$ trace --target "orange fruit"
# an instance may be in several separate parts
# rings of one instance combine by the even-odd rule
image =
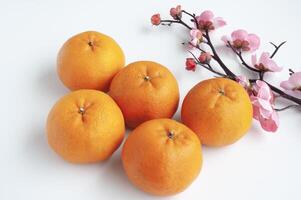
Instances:
[[[252,119],[252,105],[248,95],[244,88],[236,82],[225,78],[215,78],[206,80],[199,83],[190,90],[184,99],[181,112],[181,116],[183,123],[192,129],[196,133],[203,144],[210,146],[222,146],[231,144],[235,142],[243,136],[247,132],[251,125]]]
[[[180,192],[189,186],[198,175],[201,169],[202,163],[202,154],[200,142],[196,134],[184,125],[176,121],[169,119],[155,119],[143,123],[136,128],[132,132],[128,137],[122,149],[122,160],[124,169],[130,181],[139,188],[146,192],[157,195],[172,195]]]
[[[171,118],[177,110],[179,98],[179,91],[177,81],[170,71],[165,67],[157,63],[149,61],[139,61],[130,64],[121,70],[113,79],[110,87],[109,94],[117,103],[121,109],[125,118],[126,124],[128,127],[133,128],[146,121],[151,119],[162,118]]]
[[[105,91],[107,91],[110,83],[115,74],[125,65],[125,58],[122,50],[118,44],[109,36],[93,31],[88,31],[76,35],[69,39],[62,47],[59,52],[57,60],[57,68],[58,74],[62,82],[71,90],[84,89],[95,89]]]
[[[86,163],[100,161],[108,158],[120,145],[124,137],[125,128],[122,113],[113,99],[106,94],[102,92],[94,90],[77,90],[79,91],[72,92],[61,98],[54,106],[49,113],[47,121],[47,133],[49,145],[63,158],[68,161],[78,163]]]

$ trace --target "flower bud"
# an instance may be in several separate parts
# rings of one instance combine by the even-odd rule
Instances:
[[[192,58],[186,58],[186,70],[190,70],[188,71],[192,70],[190,71],[195,71],[196,67],[196,63],[194,59]]]
[[[181,18],[182,16],[182,10],[180,5],[176,6],[175,8],[171,8],[170,10],[170,14],[173,18],[174,19],[176,20]]]
[[[206,52],[202,52],[198,59],[199,59],[200,63],[204,63],[202,64],[209,63],[211,59],[211,57],[212,57],[210,53]]]
[[[160,25],[161,21],[161,19],[160,14],[154,14],[151,18],[151,22],[152,24],[157,26]]]

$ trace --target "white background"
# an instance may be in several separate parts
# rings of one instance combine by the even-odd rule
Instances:
[[[171,6],[182,4],[185,9],[199,13],[206,9],[212,9],[216,15],[221,16],[228,22],[228,26],[214,32],[214,41],[220,44],[219,37],[238,28],[244,28],[259,35],[262,42],[262,49],[272,51],[273,47],[267,43],[271,41],[278,43],[284,40],[288,41],[275,58],[278,64],[287,68],[280,73],[268,76],[276,84],[288,77],[287,67],[301,71],[300,51],[301,43],[300,13],[301,5],[299,0],[283,1],[242,0],[232,1],[209,0],[164,1],[83,1],[6,1],[0,0],[0,83],[1,90],[0,107],[1,134],[0,141],[0,200],[34,199],[43,199],[88,199],[114,200],[125,199],[137,200],[146,199],[202,199],[207,200],[232,199],[301,199],[301,134],[300,127],[301,115],[300,110],[290,110],[280,113],[280,127],[277,133],[265,133],[256,121],[247,135],[234,145],[222,148],[203,148],[204,164],[200,175],[186,191],[173,197],[156,197],[141,192],[129,183],[122,169],[120,158],[120,149],[107,162],[89,165],[75,165],[64,161],[48,147],[45,135],[45,122],[48,112],[57,99],[68,92],[58,79],[56,73],[56,55],[62,44],[74,34],[88,30],[96,30],[112,36],[122,47],[126,55],[127,63],[139,60],[153,60],[169,67],[179,82],[182,100],[189,89],[199,81],[213,76],[202,68],[194,72],[185,71],[184,64],[187,54],[180,43],[188,39],[185,28],[169,27],[151,27],[149,17],[157,11],[167,18]],[[236,72],[240,71],[238,63],[230,53],[219,46],[228,65]],[[179,119],[179,111],[174,118]]]

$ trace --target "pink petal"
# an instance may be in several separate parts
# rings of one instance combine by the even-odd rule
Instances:
[[[259,119],[261,125],[264,130],[271,132],[276,132],[278,128],[279,124],[279,119],[278,115],[276,111],[273,111],[272,115],[268,119],[261,117]]]
[[[273,72],[278,72],[282,70],[283,68],[279,66],[271,59],[270,60],[268,66],[269,70]]]
[[[232,32],[231,36],[233,41],[237,40],[237,39],[241,40],[245,40],[248,36],[248,34],[245,30],[239,29],[240,30],[235,30],[237,31]]]
[[[285,92],[288,94],[298,98],[301,98],[301,91],[296,89],[301,87],[301,72],[295,72],[290,76],[289,80],[285,81],[282,81],[280,84],[280,86],[286,90]]]
[[[280,84],[281,87],[286,90],[293,90],[295,87],[294,83],[289,80],[285,81],[282,81]]]
[[[260,109],[260,116],[266,119],[270,118],[270,117],[272,114],[273,110],[271,111],[262,109],[261,107]]]
[[[270,102],[264,99],[258,98],[258,102],[261,108],[265,110],[266,111],[270,112],[274,110],[273,109],[272,106]]]
[[[200,16],[198,16],[197,20],[199,21],[203,20],[201,21],[211,21],[213,19],[214,15],[212,12],[213,11],[207,10],[203,12],[202,12]]]
[[[262,63],[264,65],[267,63],[270,58],[269,59],[270,56],[268,52],[263,52],[260,57],[259,59],[259,63]]]
[[[198,45],[199,41],[197,38],[195,38],[190,41],[190,42],[194,47]]]
[[[252,54],[251,61],[253,66],[255,66],[257,63],[257,56],[255,53],[253,56]]]
[[[215,28],[218,28],[226,25],[226,23],[221,17],[217,17],[213,19],[213,24]]]
[[[294,73],[290,76],[289,81],[293,83],[295,86],[300,87],[301,85],[301,72],[296,72]]]
[[[272,99],[272,94],[270,90],[270,88],[261,87],[258,91],[257,96],[259,98],[264,100],[269,101]]]
[[[181,5],[177,5],[176,8],[177,12],[180,13],[182,9],[181,10]]]
[[[253,118],[257,120],[259,120],[260,116],[260,114],[259,107],[254,105],[253,106]]]
[[[249,47],[251,52],[252,52],[258,49],[260,45],[260,39],[257,35],[253,34],[248,34],[247,39],[247,40],[249,43]]]
[[[269,71],[276,72],[281,71],[282,69],[282,67],[280,67],[270,58],[270,54],[267,52],[263,52],[259,60],[259,63],[262,63],[266,69],[267,68]]]

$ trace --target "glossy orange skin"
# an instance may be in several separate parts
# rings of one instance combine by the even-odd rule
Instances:
[[[169,195],[173,195],[182,191],[189,186],[198,175],[201,169],[202,163],[202,154],[200,142],[196,134],[184,125],[176,121],[169,119],[156,119],[145,122],[140,125],[130,133],[122,149],[122,160],[124,169],[130,181],[139,188],[144,191],[151,194],[164,196]],[[168,134],[172,133],[172,137]]]
[[[206,80],[199,83],[190,90],[184,99],[181,112],[181,116],[183,123],[192,129],[199,137],[201,143],[210,146],[225,146],[234,143],[247,133],[251,125],[252,119],[252,105],[248,94],[242,86],[236,82],[225,78],[215,78]]]
[[[100,161],[107,159],[120,145],[124,137],[125,129],[124,121],[122,113],[113,99],[106,94],[102,92],[94,90],[80,90],[70,93],[58,100],[49,113],[47,121],[47,132],[48,142],[52,149],[64,159],[71,162],[78,163],[88,163]]]
[[[103,91],[107,91],[111,81],[114,76],[125,64],[125,58],[122,50],[118,44],[110,37],[106,35],[93,31],[88,31],[76,35],[69,39],[62,47],[59,52],[57,60],[57,71],[61,80],[70,90],[85,89],[94,89]]]
[[[113,79],[110,87],[109,94],[117,103],[121,109],[125,118],[126,124],[129,128],[134,128],[145,121],[158,118],[171,118],[177,110],[179,99],[179,90],[177,82],[175,78],[167,68],[157,63],[149,61],[139,61],[130,64],[121,70]]]

